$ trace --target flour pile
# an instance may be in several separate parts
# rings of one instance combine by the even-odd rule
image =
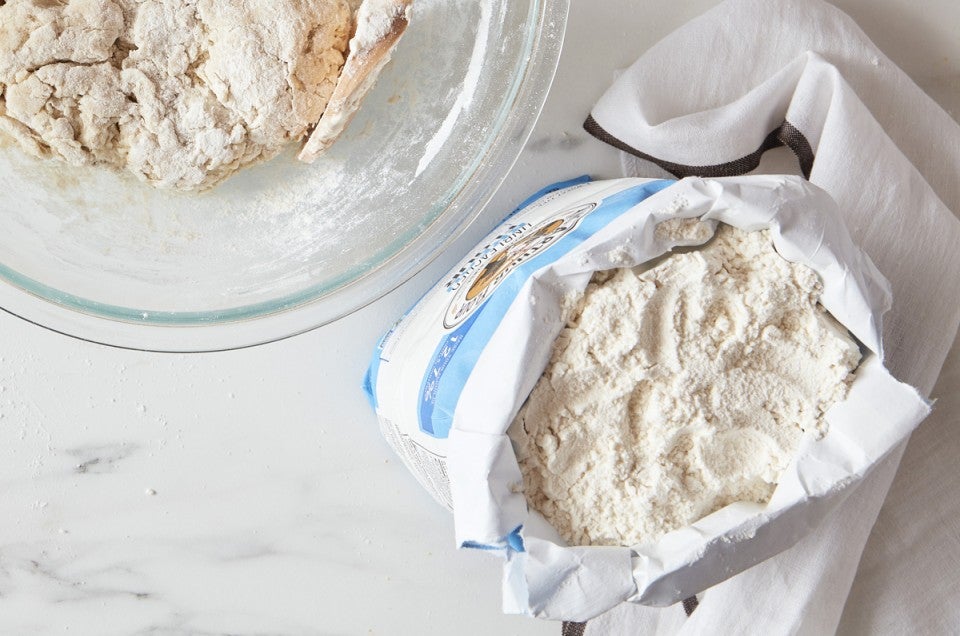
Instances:
[[[129,171],[153,185],[188,190],[207,189],[246,165],[275,156],[288,142],[301,139],[321,117],[343,66],[354,19],[346,0],[9,0],[0,3],[0,129],[36,157],[63,159],[74,165],[104,164]]]
[[[775,252],[769,232],[746,232],[721,224],[714,239],[701,249],[674,254],[641,274],[628,269],[598,274],[570,310],[566,327],[556,341],[550,363],[509,430],[523,473],[526,500],[549,520],[569,543],[583,545],[630,545],[650,541],[736,501],[767,502],[805,432],[825,433],[824,411],[844,397],[860,359],[859,347],[843,328],[817,304],[822,289],[817,273],[803,265],[789,263]]]

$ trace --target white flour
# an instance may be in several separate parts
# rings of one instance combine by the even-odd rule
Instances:
[[[650,541],[736,501],[766,502],[805,432],[824,433],[824,411],[845,396],[860,358],[858,346],[842,327],[816,303],[822,290],[817,275],[807,267],[787,262],[774,251],[768,231],[747,233],[721,224],[715,239],[702,249],[672,255],[641,275],[627,269],[596,276],[555,344],[551,362],[510,429],[523,474],[526,497],[571,544],[628,545]]]
[[[395,19],[405,11],[405,7],[392,0],[368,0],[358,6],[356,13],[356,24],[355,33],[350,44],[351,50],[371,48],[386,36],[394,24]]]

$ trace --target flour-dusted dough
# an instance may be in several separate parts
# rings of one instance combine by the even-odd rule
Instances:
[[[354,18],[348,0],[9,0],[0,3],[0,128],[34,156],[62,158],[75,165],[104,164],[130,171],[156,186],[190,190],[207,189],[245,165],[274,156],[290,141],[301,139],[321,117],[343,66]]]

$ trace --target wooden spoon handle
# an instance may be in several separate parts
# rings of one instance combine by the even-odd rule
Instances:
[[[307,140],[299,155],[301,161],[311,163],[336,140],[350,122],[384,66],[389,62],[393,51],[407,27],[413,0],[364,0],[357,12],[357,31],[350,43],[350,50],[333,93],[320,120]],[[368,25],[374,25],[373,30],[367,31]]]

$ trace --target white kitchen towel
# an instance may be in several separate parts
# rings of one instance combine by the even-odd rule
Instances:
[[[624,170],[631,176],[734,175],[756,170],[765,151],[784,145],[795,153],[797,170],[836,198],[852,235],[891,282],[895,305],[883,322],[888,367],[899,378],[930,396],[960,326],[960,137],[960,127],[873,44],[848,16],[820,0],[729,0],[660,41],[621,76],[597,104],[585,125],[588,131],[625,152]],[[900,462],[903,447],[875,471],[842,506],[812,534],[790,550],[678,606],[662,610],[627,604],[585,625],[565,625],[565,633],[604,636],[620,634],[729,633],[766,634],[885,633],[941,633],[960,624],[960,605],[953,602],[960,585],[960,472],[955,468],[960,446],[960,414],[957,349],[938,391],[946,398],[914,436],[888,504],[877,518]]]

